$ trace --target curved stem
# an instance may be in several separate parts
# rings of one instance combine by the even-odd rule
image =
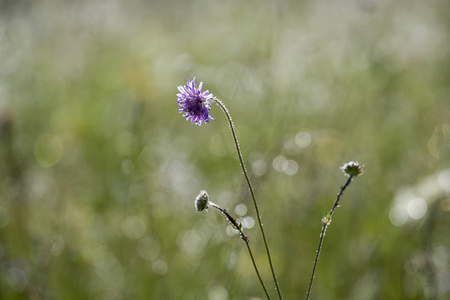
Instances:
[[[234,142],[242,169],[245,178],[250,191],[256,213],[257,218],[260,229],[263,239],[267,255],[273,278],[278,295],[280,300],[283,300],[281,293],[276,275],[274,269],[266,236],[264,231],[260,213],[253,188],[246,169],[241,151],[239,145],[237,137],[232,120],[231,116],[222,101],[214,97],[213,99],[220,107],[225,114],[229,123]]]
[[[313,283],[316,269],[319,257],[321,251],[324,238],[327,228],[330,224],[332,215],[337,207],[339,206],[339,200],[347,186],[349,185],[353,178],[353,176],[349,176],[348,180],[347,181],[344,186],[342,186],[340,191],[337,195],[337,197],[328,215],[327,216],[322,218],[322,228],[321,232],[318,246],[313,266],[312,274],[311,275],[307,293],[306,298],[306,300],[309,300]]]
[[[257,268],[257,266],[251,249],[250,246],[248,238],[241,232],[241,237],[246,243],[247,248],[253,264],[255,271],[256,272],[260,282],[268,299],[269,300],[270,300],[270,297],[268,292],[263,282],[260,274]]]
[[[209,206],[213,207],[217,209],[227,216],[228,219],[234,228],[239,231],[241,239],[245,242],[250,256],[256,273],[262,287],[263,288],[268,300],[270,300],[270,296],[263,281],[258,269],[251,249],[250,246],[248,237],[245,235],[242,229],[242,225],[237,223],[236,219],[231,216],[226,209],[224,209],[214,203],[210,202],[209,201]]]

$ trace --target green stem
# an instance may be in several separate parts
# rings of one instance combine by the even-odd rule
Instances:
[[[218,104],[225,114],[229,123],[235,145],[239,159],[243,172],[245,178],[250,191],[253,202],[255,209],[258,222],[263,239],[270,267],[275,285],[279,298],[281,300],[283,299],[281,293],[276,275],[274,269],[266,236],[264,231],[260,213],[253,188],[246,169],[241,151],[239,145],[237,137],[232,120],[231,116],[222,101],[215,97],[211,100],[213,100]]]
[[[245,235],[242,229],[242,225],[237,223],[236,219],[231,216],[226,209],[224,209],[214,203],[210,202],[209,201],[209,206],[213,207],[217,209],[227,216],[228,219],[234,228],[239,231],[241,239],[245,242],[250,256],[256,273],[262,287],[263,288],[268,300],[270,300],[270,296],[263,281],[258,269],[251,249],[250,246],[248,237]]]
[[[353,176],[349,176],[348,180],[347,181],[344,186],[342,186],[340,191],[337,195],[337,197],[329,213],[326,217],[322,218],[322,228],[321,232],[318,246],[313,266],[312,274],[311,275],[307,293],[306,298],[306,300],[309,300],[313,283],[316,269],[319,257],[321,251],[324,238],[327,228],[330,224],[332,215],[337,207],[339,206],[339,200],[347,186],[349,185],[353,178]]]

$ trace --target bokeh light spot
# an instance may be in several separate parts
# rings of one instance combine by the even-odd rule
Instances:
[[[427,210],[427,205],[424,199],[422,198],[414,198],[408,203],[407,208],[408,215],[412,218],[416,220],[418,220],[422,218],[425,214]]]
[[[58,136],[48,133],[44,133],[39,136],[36,140],[34,147],[34,152],[36,160],[42,167],[50,167],[56,165],[60,160],[64,152],[64,148],[62,143]]]
[[[393,207],[392,207],[389,213],[389,218],[392,224],[396,226],[401,226],[405,224],[407,222],[408,218],[408,214],[404,206],[402,205],[397,205]]]
[[[248,216],[244,218],[243,217],[242,223],[244,228],[248,228],[249,229],[254,227],[255,223],[254,218],[249,216]]]
[[[283,172],[287,175],[291,176],[296,174],[298,170],[298,165],[296,161],[294,160],[289,159],[283,163]]]
[[[234,228],[233,226],[229,225],[228,225],[225,230],[226,234],[229,236],[233,236],[239,234],[239,231]]]
[[[146,227],[144,222],[140,217],[136,216],[128,216],[124,221],[122,225],[123,232],[124,232],[126,236],[132,239],[138,239],[142,237],[144,235]]]
[[[236,214],[240,216],[244,216],[247,212],[247,206],[244,204],[238,204],[235,209]]]
[[[287,166],[285,163],[286,163],[287,159],[283,156],[278,156],[274,158],[272,162],[272,165],[275,170],[279,172],[283,172]]]
[[[311,138],[310,134],[306,132],[298,132],[295,137],[295,142],[298,147],[303,148],[307,148],[310,144],[312,139]]]
[[[450,192],[450,169],[447,169],[440,172],[437,179],[439,187],[445,191],[446,192]]]
[[[168,266],[166,262],[164,260],[160,259],[155,261],[154,261],[152,265],[152,269],[154,273],[160,275],[164,275],[166,274],[168,270]]]
[[[208,300],[227,300],[228,298],[228,293],[226,289],[223,286],[219,285],[212,285],[208,290]]]

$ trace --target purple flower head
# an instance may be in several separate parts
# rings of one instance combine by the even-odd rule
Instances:
[[[201,125],[203,123],[208,123],[210,117],[213,121],[215,119],[213,117],[209,116],[209,112],[211,104],[210,99],[212,99],[214,96],[207,91],[201,92],[203,82],[200,83],[198,88],[195,87],[195,76],[192,81],[188,80],[186,85],[182,86],[178,86],[179,94],[177,94],[178,98],[177,102],[179,107],[179,112],[183,113],[183,117],[187,120],[191,119],[191,124]]]

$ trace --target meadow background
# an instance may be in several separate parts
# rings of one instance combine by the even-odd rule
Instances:
[[[225,117],[215,104],[210,113],[216,120],[200,127],[189,124],[180,116],[176,102],[177,87],[194,77],[227,105],[235,123],[240,143],[255,189],[284,299],[304,299],[321,228],[321,219],[330,209],[337,193],[346,179],[338,167],[352,159],[364,163],[366,172],[348,187],[329,227],[320,258],[311,299],[448,299],[450,292],[450,3],[444,0],[414,1],[287,1],[277,0],[119,1],[9,0],[0,2],[0,299],[202,299],[215,300],[264,299],[244,243],[231,231],[224,216],[212,210],[207,213],[194,211],[194,200],[201,189],[206,189],[214,201],[243,221],[263,277],[273,296],[277,300],[257,225],[250,197],[239,164]]]

